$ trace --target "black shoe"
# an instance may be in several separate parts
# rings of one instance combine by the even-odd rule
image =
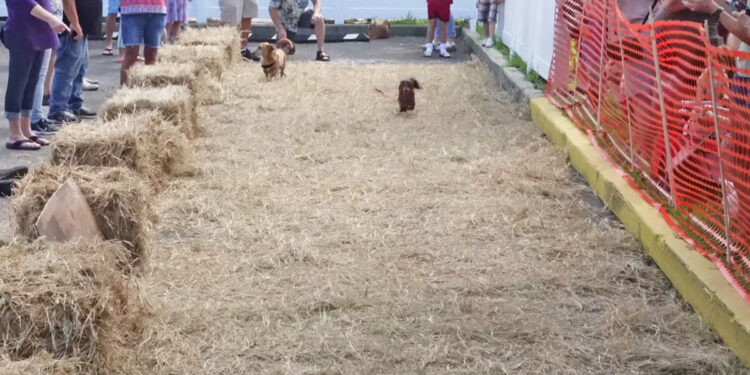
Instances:
[[[45,118],[43,118],[39,121],[31,124],[32,131],[39,135],[54,135],[60,130],[58,126],[49,121]]]
[[[50,95],[43,95],[43,106],[49,106]]]
[[[29,171],[27,167],[14,167],[16,168],[6,169],[0,170],[0,180],[9,180],[20,179],[24,177]]]
[[[91,110],[84,107],[80,108],[82,109],[70,111],[74,114],[74,115],[80,118],[92,118],[97,116],[96,112]]]
[[[251,51],[247,48],[243,48],[241,52],[243,58],[248,60],[257,61],[255,62],[260,61],[261,57],[257,51]]]
[[[15,180],[0,180],[0,197],[10,197],[12,193],[13,188],[15,184]]]
[[[80,120],[72,112],[68,111],[60,112],[48,115],[48,120],[54,124],[65,124],[74,122],[78,122]]]

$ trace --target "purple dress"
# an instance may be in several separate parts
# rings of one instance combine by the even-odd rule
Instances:
[[[167,0],[167,16],[166,21],[167,23],[180,22],[187,23],[187,0]]]

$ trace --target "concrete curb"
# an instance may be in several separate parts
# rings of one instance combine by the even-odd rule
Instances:
[[[525,72],[520,71],[514,67],[510,67],[508,61],[497,49],[491,48],[485,48],[481,46],[481,40],[479,34],[465,27],[462,33],[467,44],[470,48],[490,69],[493,73],[499,85],[505,90],[511,93],[514,101],[521,103],[527,103],[532,99],[544,96],[543,92],[535,88],[533,84],[527,81],[525,77]]]
[[[577,128],[565,114],[550,103],[546,97],[530,100],[530,108],[533,121],[538,125],[552,142],[566,151],[573,166],[583,175],[599,197],[618,217],[629,231],[641,241],[646,251],[654,260],[686,301],[699,313],[746,365],[750,368],[750,306],[729,284],[714,264],[677,236],[661,215],[658,210],[649,204],[622,178],[621,173],[611,166],[591,143],[587,135]]]

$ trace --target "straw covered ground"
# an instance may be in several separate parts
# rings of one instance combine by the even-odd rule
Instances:
[[[225,74],[226,103],[206,108],[202,119],[209,136],[195,140],[193,152],[200,170],[194,177],[178,179],[155,203],[160,220],[154,240],[151,266],[141,281],[154,315],[133,358],[147,374],[739,374],[747,371],[679,298],[666,279],[619,224],[587,203],[591,193],[585,186],[572,182],[566,160],[496,87],[487,69],[476,63],[454,66],[387,65],[353,66],[294,62],[287,69],[288,78],[267,82],[257,64],[236,65]],[[399,115],[395,99],[399,80],[413,76],[422,83],[415,113]]]

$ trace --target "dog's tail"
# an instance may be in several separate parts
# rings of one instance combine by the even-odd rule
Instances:
[[[288,55],[294,55],[296,51],[296,48],[294,42],[286,38],[279,40],[276,46],[278,48],[282,50]]]

